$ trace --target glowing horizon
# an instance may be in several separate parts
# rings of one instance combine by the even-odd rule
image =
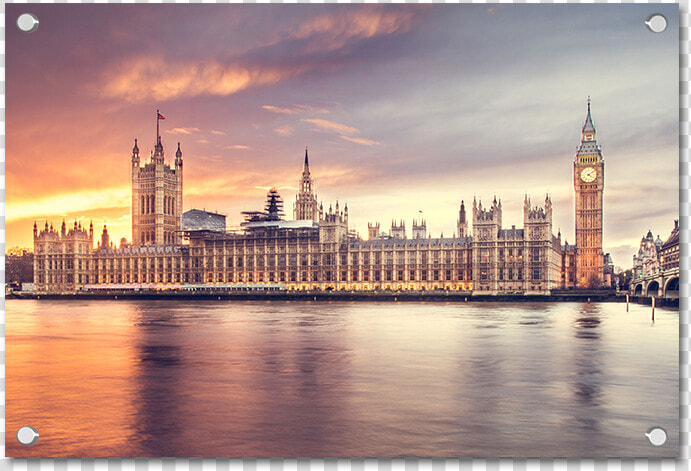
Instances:
[[[208,209],[228,215],[228,228],[240,226],[240,211],[262,209],[267,188],[278,187],[290,220],[307,144],[316,193],[325,206],[348,203],[350,226],[366,238],[368,222],[379,222],[386,233],[392,220],[426,219],[430,235],[450,237],[455,231],[460,202],[464,199],[469,220],[474,196],[486,203],[496,196],[503,200],[504,227],[521,226],[524,193],[540,206],[548,192],[554,204],[554,233],[560,230],[564,241],[574,242],[573,161],[590,94],[595,125],[605,161],[604,251],[612,253],[615,264],[627,268],[641,238],[650,229],[665,240],[678,216],[678,174],[678,69],[677,16],[673,5],[397,5],[107,5],[35,5],[41,27],[29,36],[11,28],[7,31],[6,247],[32,247],[33,221],[49,220],[58,229],[63,220],[93,221],[96,240],[105,222],[112,240],[131,239],[130,152],[136,137],[145,162],[154,146],[156,108],[167,118],[159,124],[168,163],[180,141],[184,159],[183,210]],[[670,21],[668,32],[652,36],[640,20],[654,11],[664,13]],[[196,30],[194,41],[180,34],[175,24],[184,24],[188,35]],[[83,21],[84,31],[66,29],[68,22]],[[6,13],[11,17],[21,6],[9,4]],[[103,40],[90,42],[81,40],[86,33]]]

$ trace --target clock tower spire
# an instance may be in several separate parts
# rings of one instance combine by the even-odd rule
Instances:
[[[575,222],[576,248],[576,282],[578,287],[595,287],[601,284],[603,280],[603,267],[604,263],[602,247],[603,217],[604,163],[600,147],[597,143],[596,131],[591,114],[590,97],[588,97],[587,114],[582,130],[581,142],[574,160]]]

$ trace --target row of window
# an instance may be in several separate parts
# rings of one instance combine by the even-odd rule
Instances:
[[[155,195],[141,195],[141,214],[155,214]],[[175,215],[175,197],[164,196],[163,203],[163,213],[169,215]]]
[[[515,270],[511,268],[505,270],[501,268],[498,271],[498,280],[503,281],[507,280],[510,281],[523,281],[523,270],[519,268]],[[490,270],[486,267],[481,267],[479,271],[480,275],[479,279],[482,281],[490,281]],[[542,269],[538,267],[532,269],[532,281],[542,281]]]

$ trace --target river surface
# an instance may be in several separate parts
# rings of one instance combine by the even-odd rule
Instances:
[[[6,455],[11,456],[326,456],[361,457],[421,456],[520,457],[554,456],[613,457],[676,456],[679,450],[678,310],[657,308],[652,323],[650,306],[603,303],[421,303],[200,301],[63,301],[6,300]],[[18,445],[14,434],[24,424],[37,428],[40,440],[31,447]],[[650,446],[644,434],[652,426],[662,426],[670,437],[662,447]]]

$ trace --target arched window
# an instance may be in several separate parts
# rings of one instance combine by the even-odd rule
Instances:
[[[175,212],[175,201],[174,197],[170,200],[172,200],[171,207],[172,205],[171,214],[173,214],[174,216]]]
[[[145,198],[142,194],[141,199],[141,214],[145,214]]]
[[[144,244],[145,242],[145,233],[142,233],[141,236],[141,243]]]

